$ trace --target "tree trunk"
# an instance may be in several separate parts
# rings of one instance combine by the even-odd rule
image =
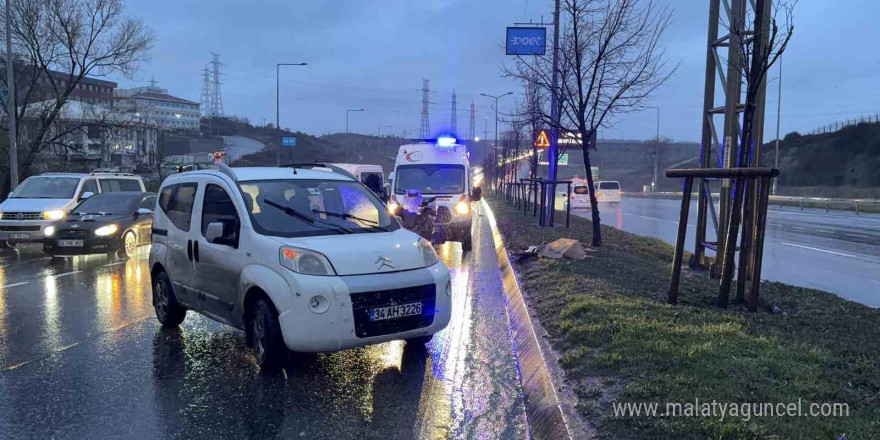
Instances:
[[[601,234],[601,224],[598,204],[595,193],[595,186],[591,170],[591,166],[588,143],[585,139],[589,139],[587,133],[582,133],[582,138],[584,141],[582,148],[583,153],[585,170],[587,178],[592,220],[592,246],[599,247],[602,245]]]

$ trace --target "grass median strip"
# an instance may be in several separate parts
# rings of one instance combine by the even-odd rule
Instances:
[[[713,306],[718,281],[687,271],[683,274],[678,307],[665,304],[673,248],[658,239],[639,236],[603,226],[603,246],[583,261],[530,259],[514,263],[530,308],[549,333],[569,383],[579,399],[578,411],[603,437],[627,439],[717,439],[768,438],[799,439],[816,438],[839,439],[880,438],[880,311],[819,291],[775,283],[763,283],[761,309],[754,315],[735,305],[724,311]],[[849,416],[741,416],[721,418],[718,414],[687,416],[661,415],[667,403],[692,403],[696,401],[732,404],[844,403],[849,408]],[[537,227],[536,219],[495,200],[490,202],[508,250],[514,251],[564,237],[590,243],[590,220],[572,217],[571,229]],[[660,416],[615,415],[613,403],[659,403]],[[771,312],[777,306],[782,313]]]

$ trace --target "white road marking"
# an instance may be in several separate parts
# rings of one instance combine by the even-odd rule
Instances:
[[[846,235],[863,238],[868,238],[872,237],[869,235],[856,233],[848,232],[847,231]]]
[[[111,263],[103,265],[102,267],[111,267],[113,266],[126,264],[126,261],[118,261],[120,262]]]
[[[818,248],[801,245],[785,242],[780,243],[783,245],[794,247],[826,253],[846,257],[855,258],[859,258],[858,256],[829,250]]]
[[[26,281],[24,282],[22,282],[14,283],[2,286],[3,289],[20,286],[23,285],[30,283]]]
[[[642,218],[665,222],[670,223],[677,225],[679,224],[679,222],[670,220],[653,217],[623,212],[624,215],[628,215]],[[688,224],[688,227],[693,227],[694,225],[692,224]]]
[[[74,274],[82,272],[80,271],[71,271],[73,272],[69,272],[61,274],[55,275],[54,278],[58,278]]]

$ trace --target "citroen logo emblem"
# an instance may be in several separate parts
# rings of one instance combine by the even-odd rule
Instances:
[[[394,269],[394,264],[393,266],[392,261],[390,258],[383,256],[379,256],[375,262],[377,270],[381,270],[384,268]]]

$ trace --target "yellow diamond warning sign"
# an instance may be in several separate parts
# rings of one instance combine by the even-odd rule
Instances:
[[[545,130],[541,130],[538,135],[534,144],[538,148],[546,148],[550,147],[549,139],[547,134]]]

